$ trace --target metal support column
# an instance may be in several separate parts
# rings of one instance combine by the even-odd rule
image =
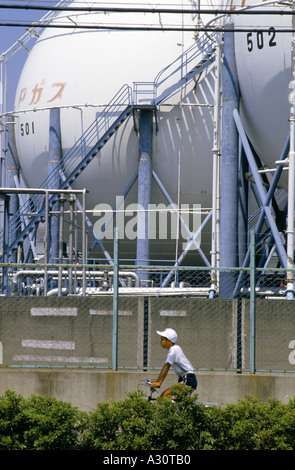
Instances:
[[[20,167],[17,156],[17,152],[15,142],[14,123],[13,119],[9,118],[10,123],[8,127],[7,166],[7,187],[15,187],[15,177],[19,180],[19,175]],[[19,202],[17,193],[10,196],[10,214],[14,215],[18,212],[19,208]],[[17,249],[11,255],[10,253],[9,262],[17,262]]]
[[[251,257],[250,264],[250,372],[254,374],[256,367],[256,357],[255,353],[256,335],[256,294],[255,290],[256,284],[256,268],[255,257],[256,255],[255,250],[255,232],[256,231],[252,230],[250,236]]]
[[[222,75],[223,93],[222,116],[222,141],[221,164],[220,205],[220,266],[229,268],[238,267],[238,235],[237,231],[238,211],[238,136],[233,117],[233,112],[239,105],[239,92],[238,79],[235,60],[234,45],[234,36],[233,32],[227,29],[233,29],[233,24],[228,24],[225,29],[224,38],[224,53]],[[232,272],[220,271],[220,297],[232,297],[235,281],[236,273]]]
[[[119,263],[118,240],[118,229],[116,226],[114,229],[114,264],[113,287],[113,331],[112,354],[112,367],[115,372],[118,367],[118,281]]]
[[[141,266],[145,266],[149,264],[150,254],[149,229],[149,216],[148,209],[151,202],[152,168],[152,147],[153,125],[153,108],[148,108],[146,109],[140,109],[139,124],[139,155],[138,178],[138,208],[139,210],[137,216],[137,242],[136,265]],[[142,280],[148,280],[148,272],[141,271],[139,274]]]
[[[60,118],[60,108],[54,108],[50,110],[49,146],[48,170],[48,174],[52,173],[59,163],[61,158],[61,141]],[[49,248],[50,252],[50,256],[49,263],[57,263],[59,255],[59,217],[55,214],[59,212],[60,203],[57,201],[53,203],[51,210],[55,213],[50,218]],[[51,189],[59,189],[59,183],[55,184],[50,184],[50,180],[47,186]]]

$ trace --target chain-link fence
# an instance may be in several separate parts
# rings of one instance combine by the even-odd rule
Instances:
[[[144,268],[119,267],[117,298],[114,287],[114,269],[110,267],[77,266],[47,267],[47,274],[42,267],[2,265],[2,288],[5,277],[7,292],[0,298],[0,363],[6,366],[69,367],[148,370],[161,367],[166,357],[166,351],[162,349],[156,330],[170,326],[178,332],[178,341],[197,370],[231,371],[240,372],[246,371],[295,372],[295,302],[286,299],[285,271],[278,269],[255,270],[255,286],[250,275],[251,268],[242,270],[217,270],[189,267],[177,268],[149,267],[144,278],[150,281],[142,287],[141,278]],[[237,293],[230,298],[222,295],[223,283],[227,286],[233,284]],[[50,286],[44,296],[44,280],[45,276]]]

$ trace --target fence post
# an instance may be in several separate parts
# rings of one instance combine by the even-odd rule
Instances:
[[[256,294],[255,290],[256,284],[256,274],[255,251],[255,231],[251,229],[250,238],[250,372],[254,374],[256,366],[255,361],[256,363],[255,352],[255,345],[256,339],[255,335],[256,331],[256,317],[255,319],[256,311]]]
[[[115,371],[117,370],[118,350],[118,266],[119,262],[118,259],[118,228],[114,226],[114,263],[113,286],[113,332],[112,355],[112,362],[113,370]]]

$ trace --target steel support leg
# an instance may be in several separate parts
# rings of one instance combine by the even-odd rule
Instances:
[[[49,176],[54,170],[60,161],[61,157],[61,141],[60,118],[60,108],[54,108],[50,110],[49,147],[48,172]],[[49,220],[50,220],[50,224],[49,245],[50,254],[49,263],[57,263],[59,255],[59,219],[58,215],[52,215]],[[52,208],[51,208],[53,212],[59,212],[59,202],[57,201],[53,203]],[[59,184],[53,186],[52,188],[49,181],[49,189],[58,189]]]
[[[223,90],[222,127],[221,177],[220,192],[220,267],[233,268],[238,266],[238,161],[238,136],[233,117],[233,112],[239,105],[239,91],[234,49],[234,35],[232,31],[227,31],[227,28],[232,29],[232,25],[227,25],[224,35],[224,52],[222,76]],[[231,271],[220,271],[220,297],[232,297],[235,281],[236,273]]]
[[[148,211],[151,200],[152,170],[152,147],[153,125],[153,109],[141,109],[139,119],[139,155],[138,178],[138,208],[139,210],[137,216],[137,242],[136,265],[141,266],[145,266],[149,264],[150,256],[149,223],[149,215]],[[142,280],[148,280],[148,272],[141,271],[139,274]]]

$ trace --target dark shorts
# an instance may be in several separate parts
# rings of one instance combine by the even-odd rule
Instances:
[[[178,383],[182,383],[187,386],[189,386],[193,389],[195,390],[197,387],[197,382],[196,375],[192,373],[189,373],[179,377]]]

